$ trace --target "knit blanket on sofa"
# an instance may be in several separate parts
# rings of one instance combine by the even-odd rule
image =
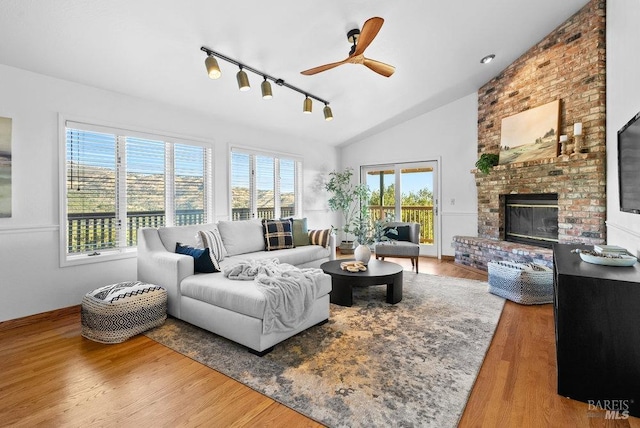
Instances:
[[[253,280],[260,291],[264,294],[266,301],[263,323],[263,334],[289,331],[295,329],[308,318],[319,291],[321,277],[325,273],[320,269],[307,268],[301,269],[289,264],[279,263],[279,259],[270,259],[266,260],[247,260],[224,269],[223,274],[230,279],[237,280]]]

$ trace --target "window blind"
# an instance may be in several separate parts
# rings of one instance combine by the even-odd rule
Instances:
[[[249,154],[233,152],[231,156],[231,178],[232,220],[245,220],[253,217],[252,212],[253,188],[251,156]]]
[[[270,155],[263,152],[232,148],[231,157],[231,194],[232,220],[240,220],[250,218],[273,218],[294,216],[300,214],[300,185],[302,173],[301,161],[292,156],[282,155]]]
[[[209,217],[208,208],[211,204],[211,150],[201,144],[180,143],[165,141],[161,135],[154,138],[146,133],[135,136],[127,135],[128,131],[67,121],[65,129],[65,188],[63,199],[66,219],[64,243],[67,256],[94,255],[123,250],[137,246],[137,230],[141,227],[207,223]]]
[[[126,165],[124,165],[126,172],[126,208],[127,234],[126,238],[128,246],[133,246],[137,241],[136,233],[139,227],[145,226],[160,227],[166,225],[165,214],[165,143],[161,141],[144,139],[132,137],[126,137]]]
[[[204,151],[199,147],[177,144],[174,147],[174,207],[176,215],[176,225],[199,224],[205,222],[206,206],[205,177],[206,177],[206,159]]]
[[[116,139],[116,135],[73,129],[66,129],[66,144],[67,162],[66,166],[67,184],[66,188],[67,202],[67,244],[68,252],[81,253],[92,253],[105,249],[118,247],[118,225],[116,221]]]

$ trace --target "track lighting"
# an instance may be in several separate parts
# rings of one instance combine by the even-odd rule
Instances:
[[[264,76],[264,80],[261,85],[262,97],[264,99],[271,99],[273,95],[272,96],[272,91],[270,83],[268,81],[266,76]]]
[[[305,99],[303,103],[303,113],[307,114],[311,114],[312,112],[312,100],[307,96],[305,96]]]
[[[325,103],[325,106],[323,110],[325,121],[329,121],[333,120],[332,110],[331,109],[327,103]]]
[[[242,65],[239,66],[240,69],[236,76],[237,78],[238,86],[240,91],[247,91],[251,88],[250,87],[248,76],[244,71]]]
[[[278,86],[285,87],[304,95],[305,97],[303,104],[303,113],[308,114],[312,113],[312,98],[318,101],[325,104],[323,111],[326,122],[333,119],[332,109],[328,106],[329,102],[310,93],[287,83],[282,78],[276,78],[237,61],[203,46],[201,50],[207,54],[205,62],[208,75],[212,79],[218,79],[221,75],[221,71],[218,64],[217,58],[226,61],[239,67],[239,71],[236,75],[239,91],[248,91],[250,87],[249,79],[245,69],[264,78],[261,84],[261,91],[263,99],[270,99],[273,97],[272,88],[270,81],[274,82]]]
[[[205,63],[208,75],[211,79],[217,79],[221,76],[221,72],[217,61],[215,57],[210,55],[206,57]]]

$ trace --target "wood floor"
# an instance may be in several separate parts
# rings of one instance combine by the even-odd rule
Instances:
[[[178,426],[247,427],[315,427],[320,425],[235,381],[141,335],[117,345],[101,345],[80,337],[80,317],[78,307],[44,315],[0,323],[0,426],[47,426],[174,427]],[[493,340],[460,422],[461,427],[640,427],[640,419],[631,417],[627,420],[604,420],[604,413],[590,410],[586,404],[560,397],[555,392],[556,377],[552,305],[523,306],[507,302]],[[457,266],[450,261],[420,258],[420,273],[486,280],[485,273]],[[410,269],[410,260],[395,260]]]

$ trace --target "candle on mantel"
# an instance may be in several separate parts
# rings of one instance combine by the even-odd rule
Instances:
[[[579,122],[574,124],[574,136],[581,135],[582,135],[582,123]]]

